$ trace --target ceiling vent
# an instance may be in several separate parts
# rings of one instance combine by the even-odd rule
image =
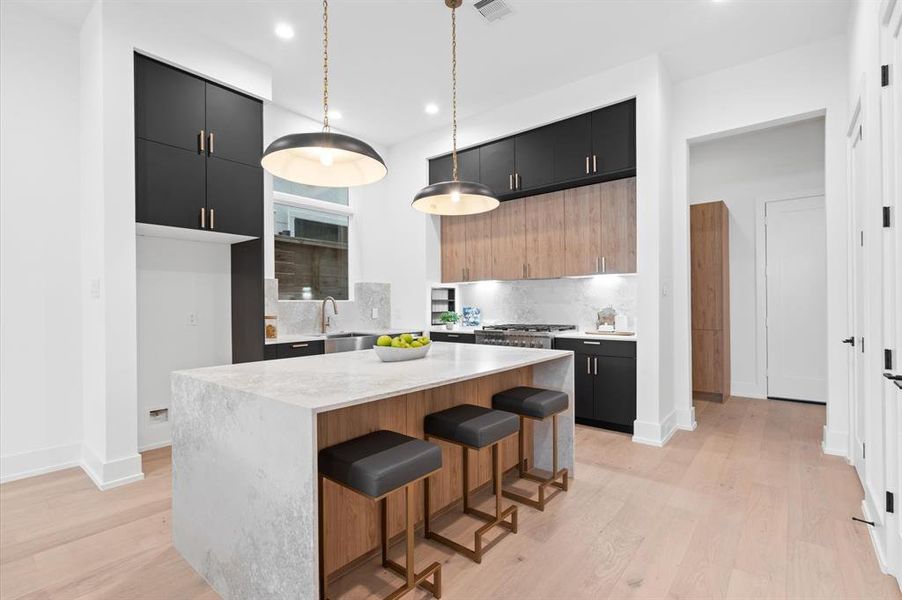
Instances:
[[[502,0],[479,0],[473,5],[488,22],[493,22],[501,19],[511,14],[513,10]]]

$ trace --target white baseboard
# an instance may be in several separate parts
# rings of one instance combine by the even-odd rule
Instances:
[[[695,410],[694,406],[691,406],[687,409],[676,409],[675,413],[676,415],[676,428],[681,430],[694,431],[697,427],[697,422],[695,416]]]
[[[638,420],[634,420],[634,433],[632,439],[633,442],[640,443],[657,447],[663,447],[670,439],[674,434],[677,429],[677,416],[676,411],[673,411],[660,423],[647,422]]]
[[[81,443],[75,443],[58,446],[22,453],[7,455],[0,457],[0,484],[25,478],[44,474],[60,470],[79,466],[81,455]]]
[[[85,446],[82,450],[82,457],[81,466],[88,476],[101,491],[106,490],[144,479],[140,455],[136,454],[111,461],[105,462],[101,461],[92,450]]]
[[[876,533],[875,528],[871,526],[867,526],[871,541],[878,561],[878,565],[882,573],[892,575],[889,569],[883,549],[879,543]],[[873,514],[866,496],[862,501],[862,514],[865,520],[874,521]]]
[[[850,458],[848,454],[849,444],[849,440],[848,433],[829,430],[825,425],[823,429],[822,448],[824,454],[843,457],[849,460]]]
[[[138,452],[141,453],[148,451],[171,446],[171,440],[160,441],[146,444],[138,448]]]

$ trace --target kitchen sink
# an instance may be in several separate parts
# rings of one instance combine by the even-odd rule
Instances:
[[[326,354],[352,351],[369,349],[373,348],[379,336],[375,335],[350,333],[339,333],[335,334],[329,334],[325,337],[324,344],[324,351]]]

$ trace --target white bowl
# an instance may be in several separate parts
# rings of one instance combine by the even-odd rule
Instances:
[[[374,351],[382,362],[394,362],[418,359],[425,357],[428,353],[432,345],[431,343],[418,348],[399,348],[387,346],[374,346]]]

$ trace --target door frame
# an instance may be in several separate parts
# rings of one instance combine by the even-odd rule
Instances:
[[[826,195],[824,187],[799,190],[792,193],[787,193],[758,197],[755,201],[755,260],[756,282],[756,385],[758,396],[753,396],[768,400],[768,364],[767,347],[768,343],[767,326],[766,227],[766,207],[768,203],[817,197],[823,198],[826,207]],[[824,248],[824,257],[826,262],[826,248]],[[824,322],[825,329],[829,323]]]

